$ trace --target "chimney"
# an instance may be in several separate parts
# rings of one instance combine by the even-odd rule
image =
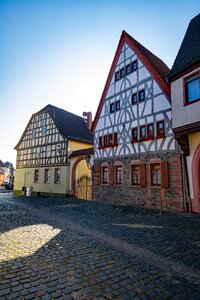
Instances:
[[[87,118],[87,124],[89,128],[90,130],[92,126],[92,113],[90,112],[83,112],[83,116]]]

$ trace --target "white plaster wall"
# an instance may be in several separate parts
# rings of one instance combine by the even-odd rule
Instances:
[[[200,143],[200,132],[195,132],[197,133],[192,133],[188,135],[189,142],[190,156],[188,156],[186,160],[187,160],[187,167],[189,180],[190,194],[191,198],[195,197],[194,196],[193,190],[192,177],[192,171],[191,169],[193,156],[195,151],[197,147]]]

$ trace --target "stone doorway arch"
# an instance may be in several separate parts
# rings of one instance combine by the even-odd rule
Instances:
[[[200,213],[200,144],[199,144],[194,153],[192,161],[192,175],[193,191],[193,195],[194,197],[192,203],[192,212]]]

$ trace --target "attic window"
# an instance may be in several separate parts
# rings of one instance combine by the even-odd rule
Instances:
[[[115,73],[115,81],[118,81],[120,78],[120,72],[118,71],[116,72]]]
[[[136,60],[132,62],[132,72],[137,70],[137,60]]]

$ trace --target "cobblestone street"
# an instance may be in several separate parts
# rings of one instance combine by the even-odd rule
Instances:
[[[140,300],[151,299],[196,300],[200,299],[200,215],[165,213],[161,215],[157,211],[137,210],[130,207],[120,207],[64,198],[63,199],[45,198],[15,197],[10,194],[0,194],[0,299],[109,299],[127,299]]]

